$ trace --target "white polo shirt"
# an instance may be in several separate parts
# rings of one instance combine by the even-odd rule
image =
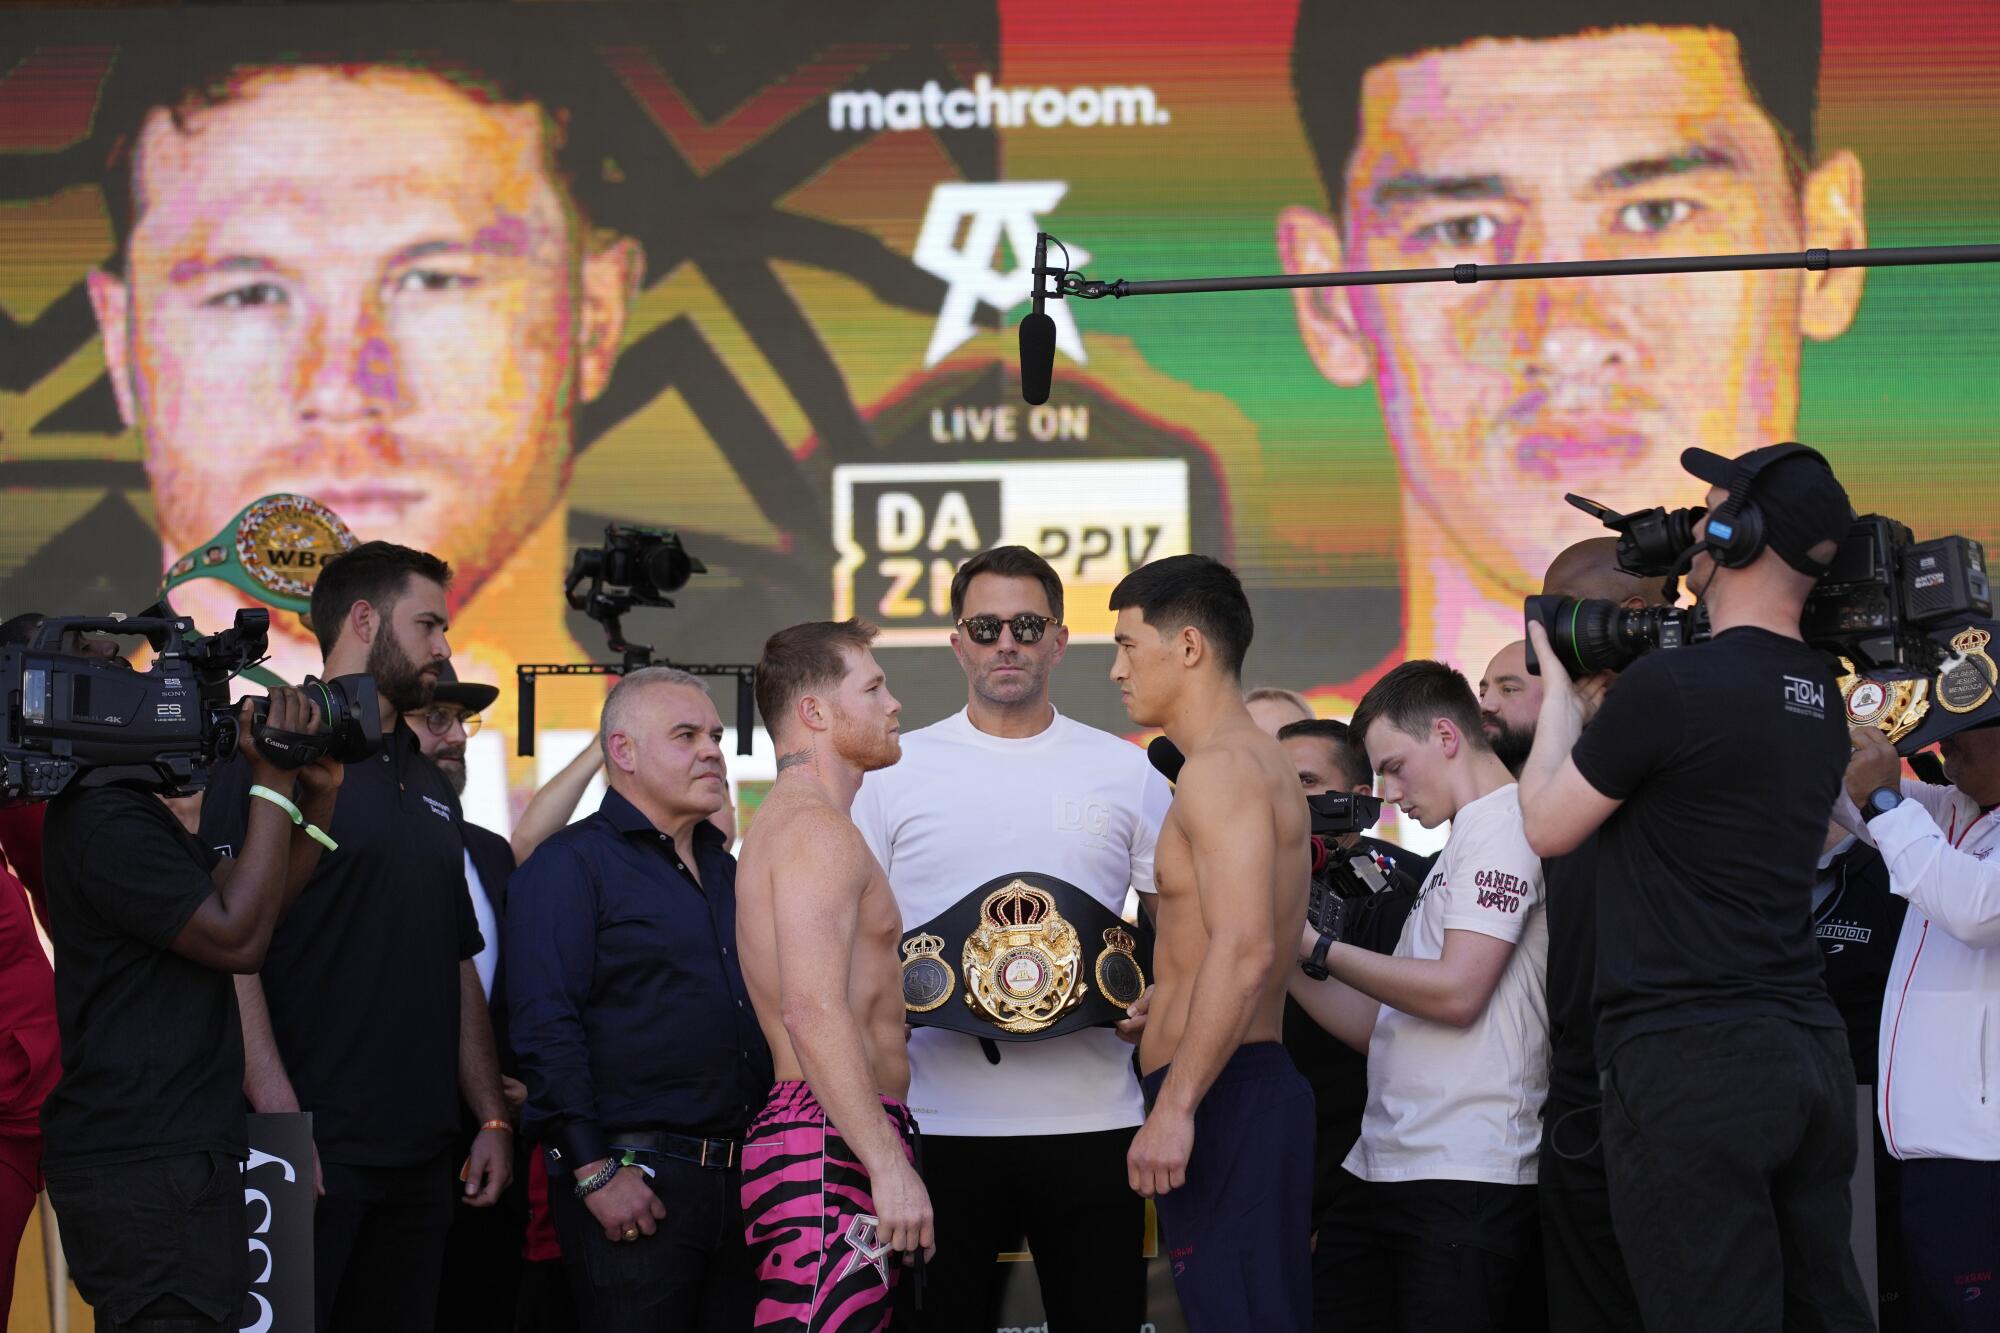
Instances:
[[[1517,944],[1481,1017],[1464,1030],[1382,1006],[1370,1043],[1367,1064],[1368,1098],[1360,1137],[1343,1164],[1348,1171],[1371,1182],[1428,1179],[1533,1185],[1548,1081],[1549,1033],[1545,989],[1548,940],[1541,863],[1525,839],[1517,785],[1510,784],[1462,807],[1452,819],[1450,836],[1404,925],[1394,957],[1439,959],[1446,929],[1466,929]]]
[[[907,931],[923,924],[999,874],[1027,871],[1056,876],[1089,894],[1115,913],[1123,913],[1130,889],[1152,893],[1155,841],[1171,801],[1171,789],[1136,745],[1060,715],[1036,736],[1005,740],[978,731],[964,711],[903,737],[900,762],[867,775],[853,806],[853,819],[886,872]],[[993,1136],[1087,1133],[1137,1126],[1144,1118],[1143,1100],[1132,1067],[1133,1047],[1105,1026],[1046,1040],[997,1042],[1002,1060],[993,1065],[974,1037],[921,1026],[910,1033],[910,1106],[926,1135]]]

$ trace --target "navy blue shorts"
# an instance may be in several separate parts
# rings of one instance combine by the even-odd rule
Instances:
[[[1312,1090],[1279,1043],[1255,1043],[1238,1048],[1196,1109],[1194,1143],[1184,1186],[1154,1200],[1175,1284],[1190,1333],[1309,1333],[1311,1322],[1310,1207],[1313,1181],[1314,1105]],[[1171,1066],[1165,1066],[1141,1080],[1149,1110]]]

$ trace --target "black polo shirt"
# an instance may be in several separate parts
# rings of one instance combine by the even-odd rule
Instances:
[[[736,947],[734,886],[736,866],[719,831],[704,821],[695,832],[698,883],[681,861],[670,838],[618,792],[611,791],[598,812],[549,837],[511,877],[504,946],[512,1044],[527,1093],[529,1131],[550,1134],[573,1165],[604,1157],[613,1131],[662,1130],[697,1136],[738,1137],[761,1107],[774,1080],[771,1057],[742,979]]]
[[[244,1056],[233,978],[174,953],[170,946],[214,888],[211,873],[216,859],[149,790],[124,786],[73,788],[49,803],[44,843],[44,868],[63,1068],[60,1081],[43,1105],[44,1167],[53,1171],[198,1152],[245,1156]]]
[[[354,1165],[405,1166],[426,1162],[453,1148],[460,1125],[458,1078],[460,964],[483,948],[464,873],[465,850],[456,796],[440,770],[421,753],[416,736],[399,720],[377,756],[347,767],[330,832],[340,849],[322,854],[314,874],[275,934],[261,975],[277,1046],[302,1108],[315,1114],[315,1139],[322,1159]],[[203,804],[202,840],[227,855],[241,844],[250,796],[248,767],[239,759],[218,768]]]

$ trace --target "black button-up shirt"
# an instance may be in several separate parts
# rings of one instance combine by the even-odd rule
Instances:
[[[526,1118],[531,1129],[551,1134],[571,1165],[583,1165],[607,1155],[610,1131],[661,1130],[697,1136],[738,1137],[761,1106],[774,1079],[771,1059],[742,978],[735,944],[735,864],[719,831],[704,821],[694,833],[699,881],[680,860],[672,840],[618,792],[611,791],[598,812],[549,837],[511,878],[504,937],[512,1041],[528,1096]]]

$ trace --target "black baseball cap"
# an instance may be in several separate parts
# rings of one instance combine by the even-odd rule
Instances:
[[[433,692],[433,702],[457,705],[467,713],[481,713],[497,699],[500,690],[493,685],[459,682],[452,664],[448,660],[441,664],[436,685]]]
[[[1749,474],[1748,494],[1764,515],[1766,543],[1793,569],[1818,579],[1830,566],[1813,560],[1807,553],[1824,542],[1843,539],[1855,519],[1848,496],[1823,456],[1805,446],[1788,442],[1755,449],[1733,459],[1699,448],[1686,449],[1680,458],[1684,469],[1701,480],[1728,491]]]

